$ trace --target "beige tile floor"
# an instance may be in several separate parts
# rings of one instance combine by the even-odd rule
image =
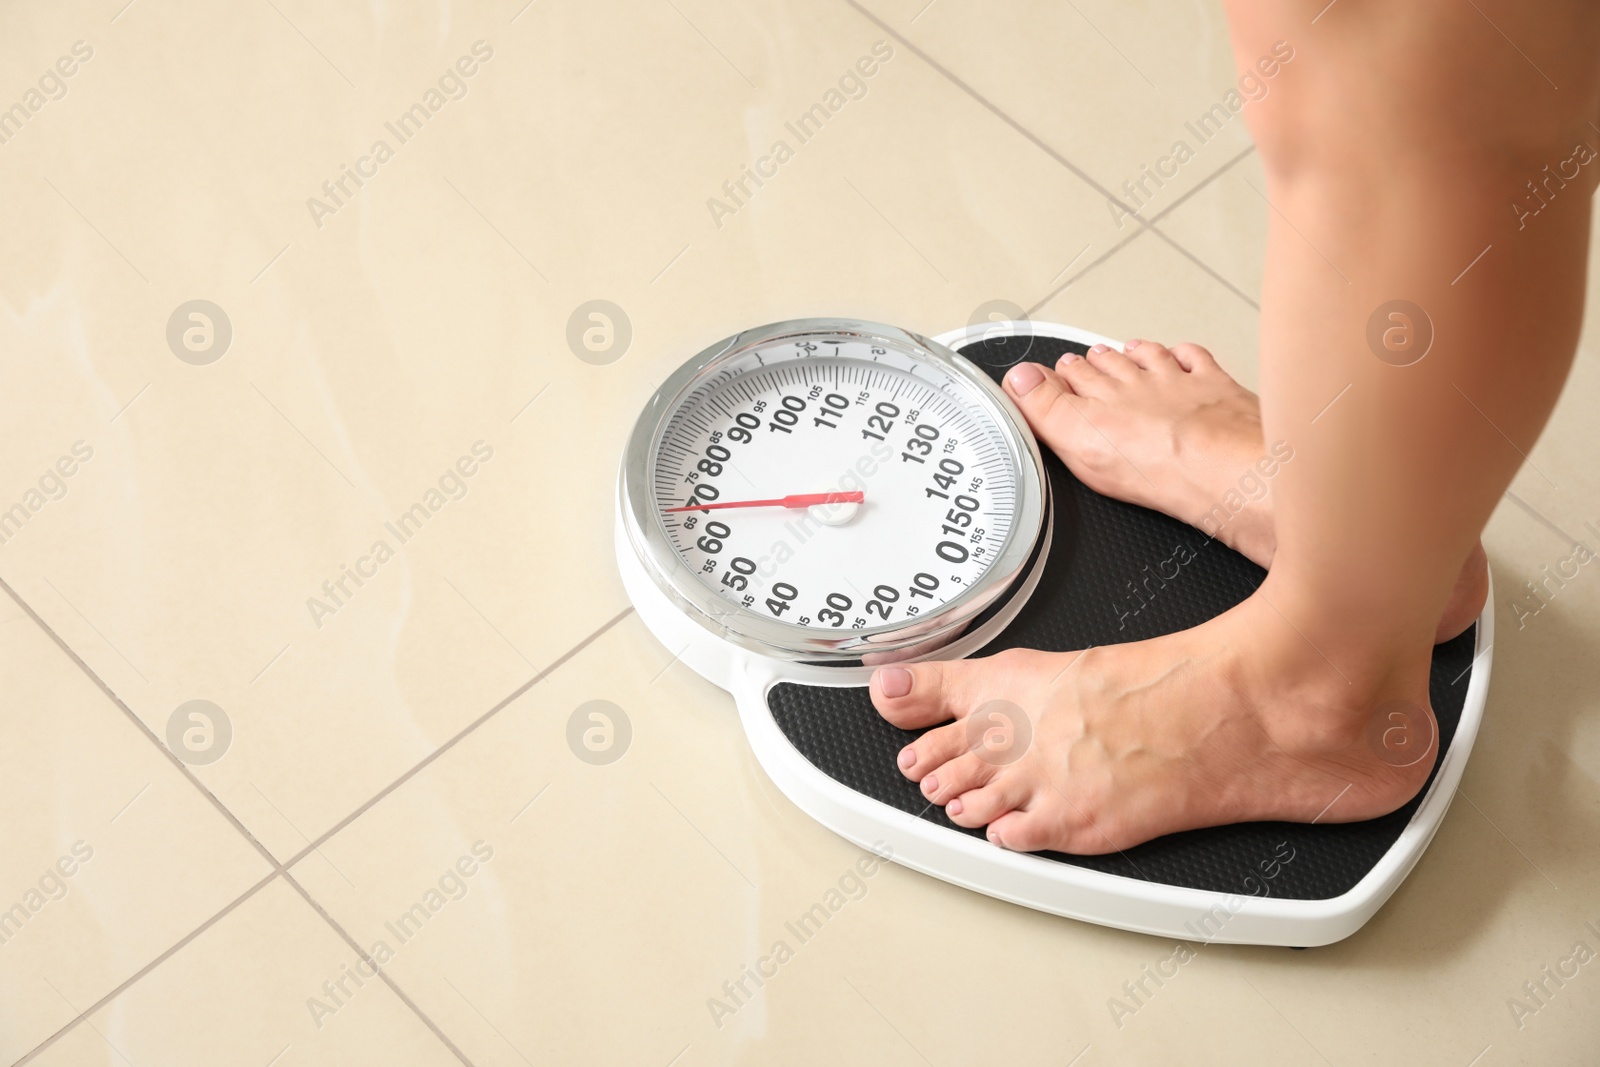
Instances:
[[[631,614],[611,560],[609,496],[620,442],[644,397],[685,356],[740,327],[807,314],[854,314],[938,333],[995,299],[1115,336],[1201,339],[1252,384],[1265,217],[1259,166],[1239,121],[1209,139],[1131,220],[1115,218],[1105,198],[1165,154],[1233,79],[1225,27],[1215,3],[978,4],[969,0],[532,0],[427,7],[101,0],[0,12],[0,107],[21,100],[64,55],[72,72],[0,147],[6,239],[0,250],[0,510],[22,502],[30,517],[0,545],[0,678],[6,728],[0,754],[0,909],[22,902],[30,918],[0,945],[0,1061],[49,1064],[770,1063],[1591,1063],[1600,1061],[1600,976],[1587,970],[1519,1029],[1505,1001],[1600,922],[1600,580],[1586,572],[1519,629],[1514,598],[1600,516],[1591,417],[1600,401],[1600,336],[1590,322],[1567,395],[1488,531],[1500,632],[1488,718],[1459,800],[1419,869],[1368,928],[1314,953],[1211,946],[1135,1016],[1114,1023],[1106,1001],[1171,945],[1003,906],[890,865],[750,1003],[717,1026],[705,1003],[858,860],[858,851],[800,815],[755,766],[724,695],[674,662]],[[705,204],[877,44],[888,57],[835,119],[735,213],[717,220]],[[593,698],[615,702],[634,725],[626,757],[594,768],[566,748],[566,717]],[[633,336],[621,358],[603,367],[578,360],[565,341],[569,315],[592,298],[623,307]],[[446,502],[332,612],[307,607],[432,491]],[[193,366],[168,346],[174,309],[199,298],[223,308],[232,336],[220,359]],[[306,203],[383,138],[395,150],[358,189],[315,218]],[[168,725],[188,700],[211,701],[231,734],[193,752]],[[446,103],[403,144],[386,129],[460,60]],[[389,927],[432,892],[443,905],[402,940]],[[381,941],[389,958],[377,977],[357,965]]]

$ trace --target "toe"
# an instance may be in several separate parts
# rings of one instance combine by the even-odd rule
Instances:
[[[1183,369],[1190,372],[1206,372],[1220,369],[1213,356],[1207,349],[1193,343],[1185,342],[1172,347],[1171,353]]]
[[[1132,363],[1144,370],[1153,371],[1178,370],[1180,366],[1171,350],[1156,342],[1135,340],[1127,342],[1123,352]]]
[[[875,707],[886,720],[903,729],[916,729],[952,719],[967,709],[963,702],[967,671],[965,662],[932,662],[882,667],[875,671],[869,684],[869,692]]]
[[[967,792],[986,785],[995,775],[1000,768],[972,753],[964,753],[949,760],[921,779],[922,794],[933,803],[943,805]]]
[[[1077,368],[1084,368],[1090,374],[1100,377],[1100,373],[1080,357],[1076,357],[1070,364],[1062,364],[1062,374],[1028,364],[1039,372],[1040,378],[1035,382],[1031,374],[1020,371],[1024,364],[1012,369],[1005,378],[1005,389],[1017,404],[1036,436],[1046,445],[1060,454],[1073,449],[1078,435],[1089,428],[1077,407],[1087,402],[1068,383],[1068,379],[1079,374]],[[1032,388],[1022,389],[1028,382],[1033,382]]]
[[[902,749],[897,758],[898,767],[906,777],[914,781],[922,782],[937,772],[942,778],[944,766],[969,752],[964,729],[961,723],[952,723],[929,731]]]
[[[1060,832],[1044,809],[1037,808],[1033,810],[1014,809],[999,816],[988,823],[988,839],[995,844],[1012,851],[1031,852],[1051,848],[1053,843],[1059,848]]]
[[[1036,394],[1035,403],[1040,399],[1047,399],[1064,390],[1065,384],[1053,370],[1028,360],[1017,364],[1008,371],[1002,382],[1005,392],[1020,406],[1024,406],[1025,398]]]
[[[1139,366],[1123,352],[1105,345],[1097,344],[1090,348],[1085,358],[1089,363],[1104,374],[1119,380],[1130,380],[1139,371]]]
[[[1059,360],[1056,366],[1056,372],[1073,393],[1081,396],[1096,397],[1104,395],[1110,386],[1115,383],[1115,379],[1107,375],[1086,357],[1073,353],[1068,353]]]
[[[1028,793],[1020,776],[1003,773],[1002,769],[998,769],[986,785],[967,791],[946,802],[946,814],[956,825],[970,828],[983,826],[1018,808],[1026,800]]]

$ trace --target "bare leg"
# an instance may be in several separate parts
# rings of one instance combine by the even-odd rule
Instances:
[[[1264,436],[1300,441],[1300,457],[1278,479],[1273,600],[1336,663],[1370,659],[1374,623],[1385,649],[1412,648],[1430,628],[1490,514],[1544,425],[1571,363],[1581,320],[1591,197],[1600,165],[1568,165],[1577,175],[1537,217],[1520,219],[1511,205],[1528,197],[1526,184],[1573,157],[1576,145],[1600,143],[1596,129],[1600,12],[1578,1],[1488,6],[1499,28],[1475,6],[1429,0],[1413,4],[1345,3],[1310,28],[1301,23],[1302,5],[1264,15],[1259,5],[1231,4],[1236,54],[1247,61],[1290,33],[1305,38],[1300,67],[1250,120],[1267,167],[1273,212],[1261,329]],[[1366,340],[1373,311],[1398,298],[1422,305],[1435,326],[1434,350],[1414,366],[1394,367],[1375,357]],[[1564,84],[1559,90],[1505,38],[1503,31]],[[1348,392],[1312,426],[1309,422],[1348,387]]]
[[[1016,652],[978,661],[882,668],[873,679],[873,699],[886,718],[906,727],[958,720],[923,736],[902,755],[902,768],[961,825],[989,826],[991,839],[1009,848],[1104,852],[1179,829],[1248,819],[1347,820],[1373,817],[1403,804],[1425,780],[1433,757],[1397,768],[1367,741],[1374,714],[1396,702],[1428,718],[1428,662],[1439,618],[1488,517],[1546,420],[1571,362],[1580,321],[1591,193],[1600,162],[1573,163],[1577,144],[1596,145],[1600,11],[1578,0],[1476,5],[1427,0],[1402,5],[1343,0],[1312,24],[1322,1],[1265,6],[1231,4],[1236,56],[1246,66],[1284,39],[1298,52],[1267,98],[1246,112],[1266,165],[1272,212],[1262,316],[1262,426],[1266,441],[1290,441],[1297,457],[1276,476],[1273,567],[1258,594],[1208,624],[1167,638],[1064,655]],[[1367,345],[1368,321],[1379,306],[1402,298],[1423,307],[1436,333],[1428,357],[1406,368],[1381,361]],[[1033,745],[1022,758],[1001,764],[974,750],[968,715],[991,699],[1012,700],[1035,720]],[[1533,218],[1513,209],[1548,166],[1561,174]]]
[[[1259,399],[1225,373],[1207,349],[1189,342],[1169,348],[1155,341],[1129,340],[1121,352],[1098,344],[1085,356],[1067,353],[1052,369],[1025,364],[1009,374],[1004,384],[1041,442],[1051,448],[1085,484],[1104,494],[1157,509],[1203,530],[1265,568],[1270,568],[1277,547],[1271,489],[1277,474],[1296,455],[1290,441],[1263,439]],[[1488,593],[1487,560],[1480,544],[1469,556],[1437,624],[1435,641],[1452,639],[1470,626],[1482,610]]]

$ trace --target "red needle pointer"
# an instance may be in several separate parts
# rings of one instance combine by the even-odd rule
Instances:
[[[818,505],[844,503],[864,503],[863,491],[849,491],[790,495],[780,498],[726,502],[701,503],[665,509],[665,513],[740,508],[767,507],[780,507],[792,509],[800,509]]]

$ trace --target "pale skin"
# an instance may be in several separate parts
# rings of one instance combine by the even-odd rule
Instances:
[[[1244,109],[1264,166],[1271,208],[1260,326],[1260,406],[1198,346],[1134,342],[1038,370],[1014,368],[1004,383],[1039,438],[1090,486],[1196,524],[1272,442],[1289,442],[1295,456],[1272,476],[1270,495],[1215,532],[1269,571],[1258,592],[1203,626],[1149,641],[1057,654],[1018,650],[983,659],[886,667],[874,673],[870,693],[881,715],[902,728],[934,727],[900,753],[900,769],[959,825],[984,828],[995,845],[1019,851],[1113,852],[1177,830],[1252,820],[1344,822],[1372,818],[1404,805],[1428,779],[1438,747],[1407,763],[1373,742],[1373,719],[1404,707],[1413,737],[1433,728],[1427,685],[1432,644],[1467,627],[1485,601],[1487,570],[1479,539],[1491,513],[1544,427],[1570,367],[1581,321],[1591,202],[1600,162],[1572,163],[1577,144],[1600,147],[1600,8],[1581,0],[1465,4],[1451,0],[1302,2],[1228,5],[1235,55],[1243,69],[1284,40],[1296,50],[1264,99]],[[1422,306],[1436,334],[1426,358],[1403,368],[1377,358],[1366,339],[1373,311],[1397,298]],[[1019,707],[1033,726],[1026,748],[995,753],[968,717],[997,699]]]

